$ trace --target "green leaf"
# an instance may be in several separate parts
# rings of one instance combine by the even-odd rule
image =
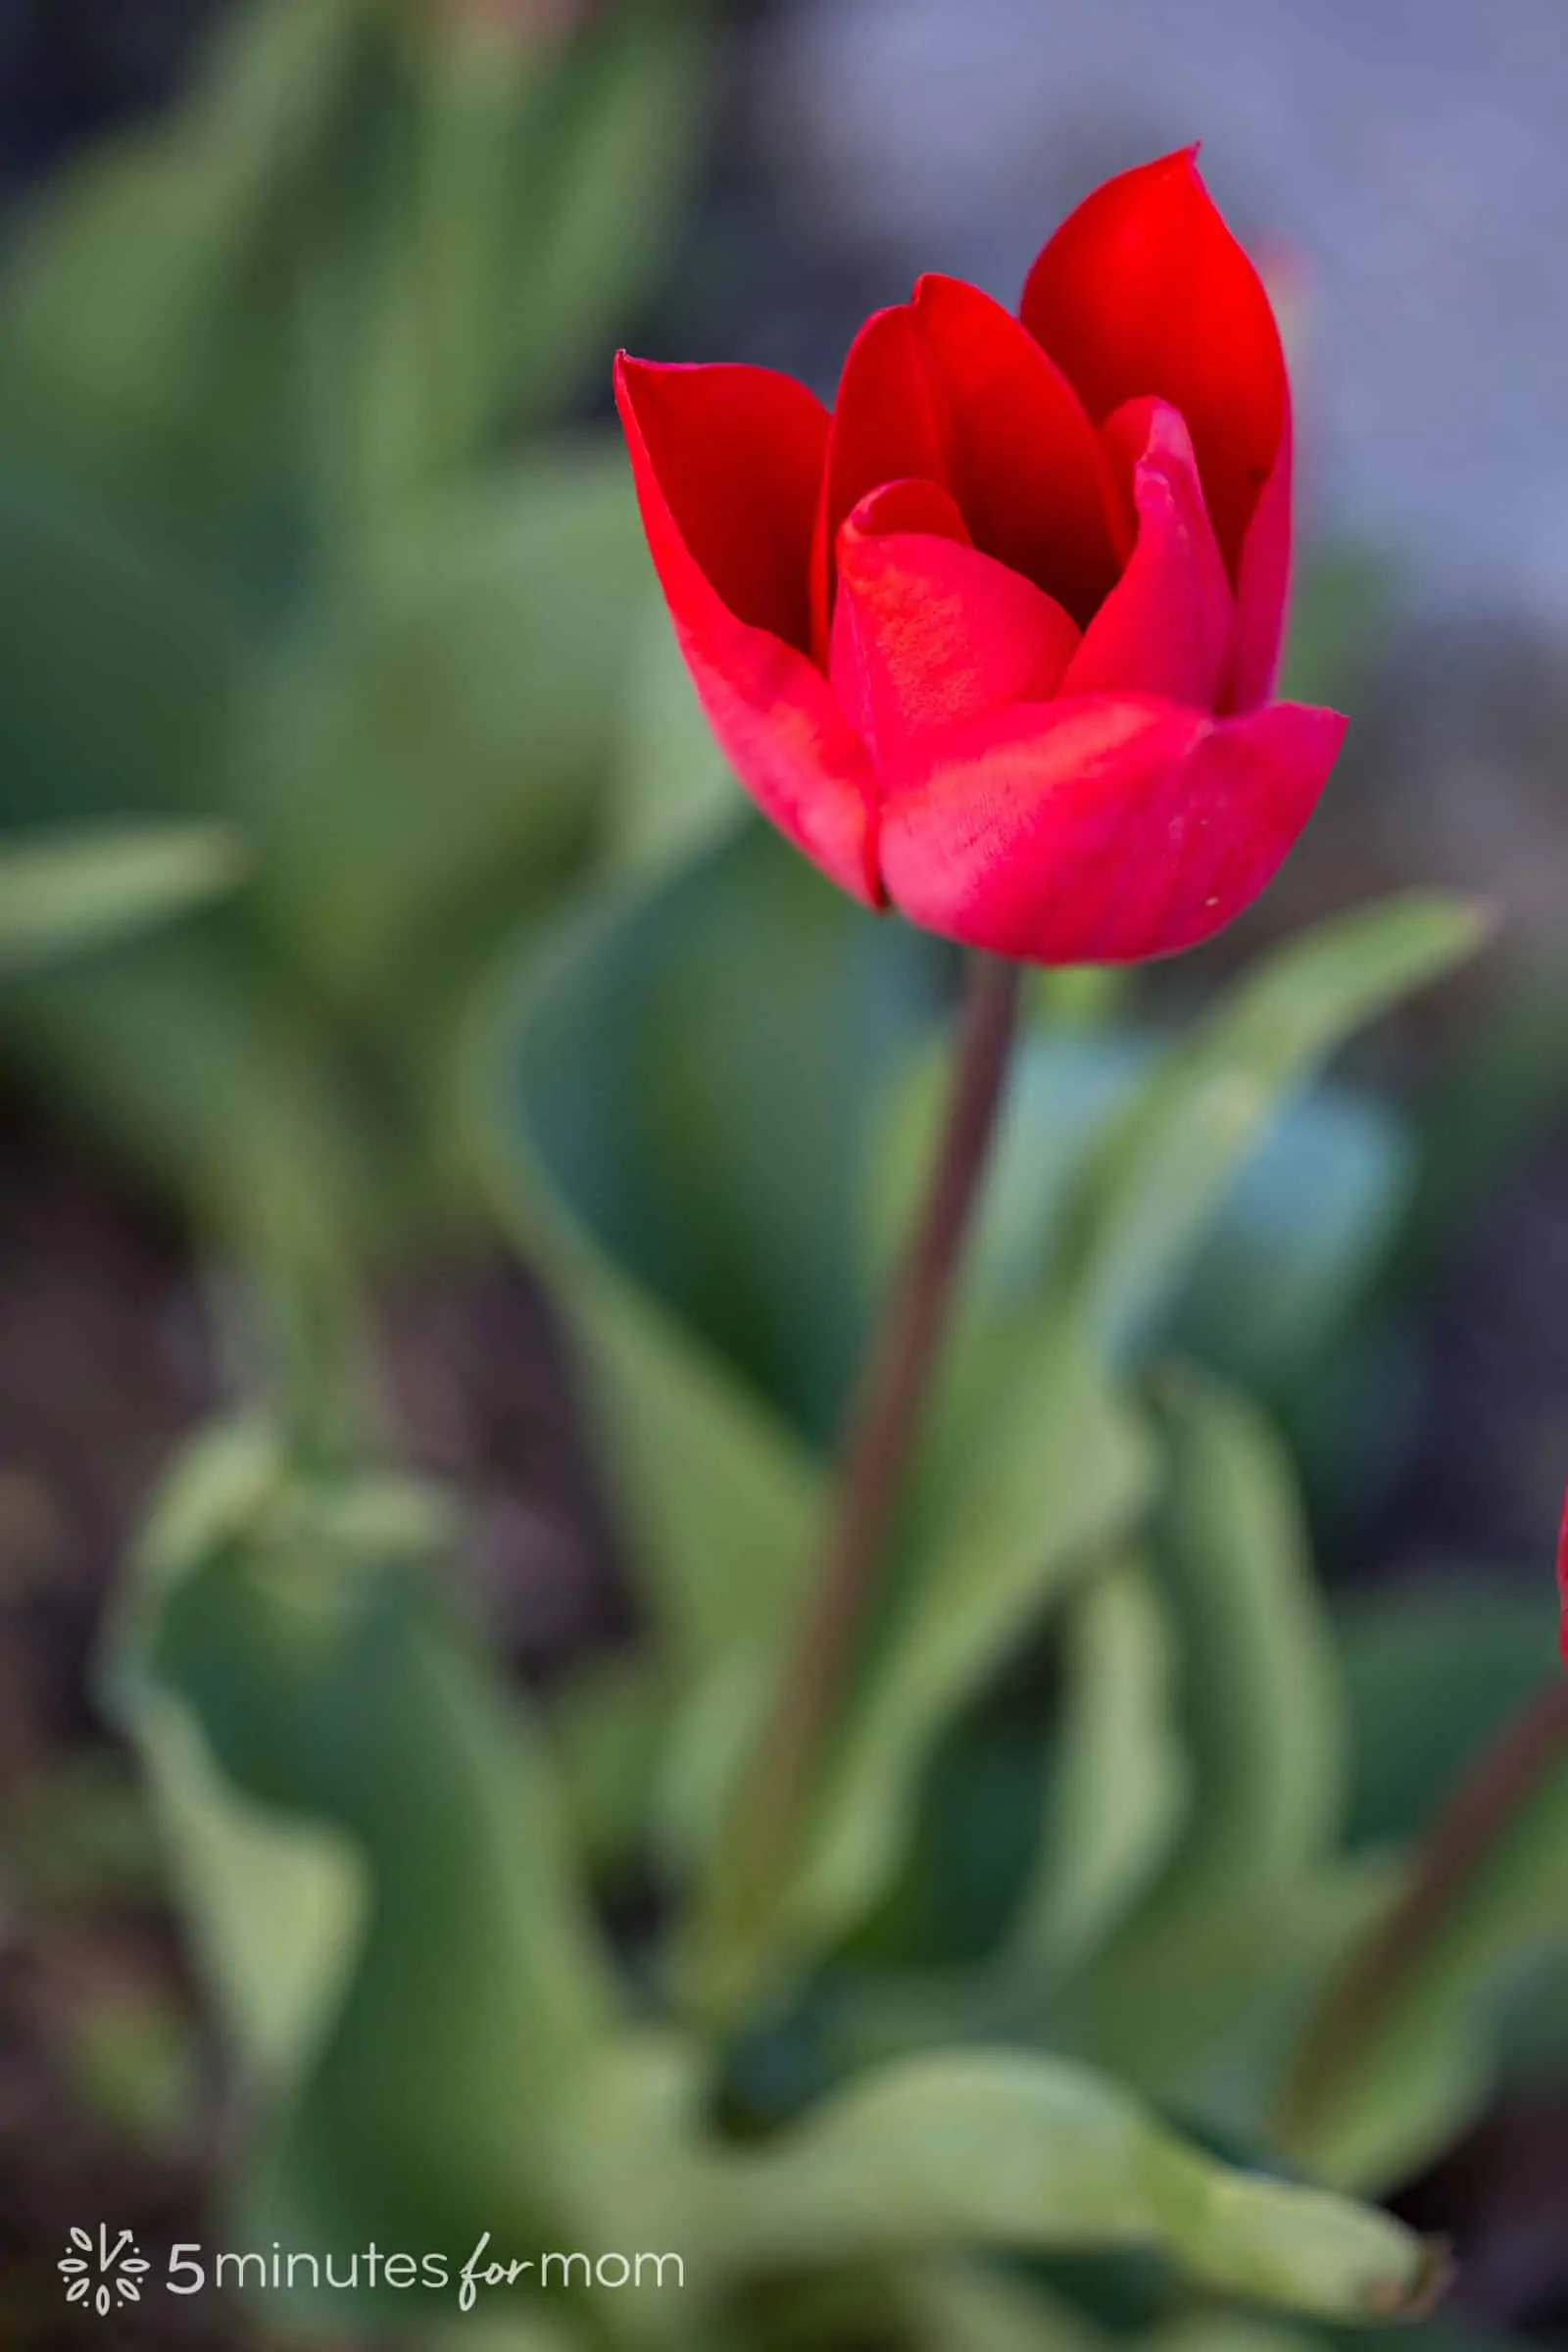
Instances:
[[[1259,974],[1246,981],[1164,1064],[1086,1170],[1068,1280],[1095,1328],[1120,1352],[1142,1343],[1167,1309],[1205,1230],[1241,1168],[1289,1097],[1347,1036],[1472,954],[1485,936],[1484,916],[1468,903],[1437,894],[1412,894],[1338,919],[1278,953]]]
[[[6,286],[4,348],[12,388],[91,465],[179,505],[201,505],[216,481],[255,476],[259,460],[275,459],[294,360],[275,300],[277,246],[311,216],[311,198],[372,11],[369,0],[266,0],[237,12],[211,48],[196,92],[172,119],[95,154],[54,188],[29,224]]]
[[[1160,2328],[1145,2339],[1145,2352],[1310,2352],[1321,2339],[1249,2318],[1218,2311],[1189,2316]],[[1400,2345],[1411,2343],[1411,2337],[1401,2329]]]
[[[631,1654],[615,1653],[578,1668],[553,1695],[550,1722],[563,1787],[577,1844],[591,1865],[612,1872],[643,1861],[648,1829],[649,1793],[659,1769],[670,1702],[666,1679],[643,1650]]]
[[[248,2063],[252,2101],[244,2209],[255,2231],[300,2245],[352,2247],[377,2229],[422,2246],[469,2249],[481,2228],[517,2225],[551,2206],[550,2133],[615,2021],[615,1995],[582,1902],[544,1754],[439,1604],[427,1569],[449,1531],[425,1494],[376,1474],[299,1473],[264,1432],[239,1429],[200,1446],[177,1479],[150,1535],[109,1672],[118,1711],[141,1750],[226,2022]]]
[[[598,805],[615,742],[615,705],[642,585],[636,516],[619,452],[596,440],[544,453],[409,514],[365,553],[355,600],[312,627],[270,671],[239,727],[234,791],[263,857],[268,904],[296,956],[343,1006],[360,1009],[393,1031],[425,1012],[432,993],[472,975],[498,941],[578,877],[593,846]]]
[[[1278,1386],[1302,1368],[1343,1324],[1386,1254],[1411,1187],[1413,1154],[1405,1130],[1387,1108],[1343,1087],[1319,1084],[1294,1102],[1275,1098],[1170,1245],[1172,1254],[1136,1322],[1139,1349],[1171,1341],[1232,1377]],[[969,1304],[976,1314],[1004,1309],[1027,1291],[1044,1296],[1080,1270],[1084,1229],[1102,1210],[1096,1196],[1134,1123],[1150,1119],[1157,1102],[1174,1103],[1191,1050],[1130,1027],[1046,1028],[1046,1006],[1017,1049],[970,1257]],[[939,1053],[929,1050],[904,1077],[891,1104],[868,1222],[871,1256],[884,1257],[916,1193],[940,1121],[946,1075]],[[1209,1136],[1190,1139],[1229,1152],[1233,1141],[1220,1123]],[[1213,1097],[1194,1115],[1213,1118]]]
[[[166,521],[154,522],[97,485],[84,467],[66,468],[27,435],[8,433],[0,416],[0,759],[10,826],[120,821],[128,808],[139,815],[186,818],[215,811],[215,791],[236,693],[248,672],[256,624],[248,632],[231,585],[219,567],[172,543]]]
[[[1069,1214],[1095,1156],[1159,1063],[1161,1044],[1153,1035],[1118,1027],[1048,1027],[1049,1000],[1016,1039],[973,1234],[966,1248],[965,1295],[968,1310],[977,1316],[1004,1312],[1026,1294],[1047,1297],[1066,1243]],[[863,1247],[880,1277],[892,1266],[897,1242],[914,1212],[937,1141],[950,1082],[946,1038],[925,1041],[890,1094],[868,1190]]]
[[[52,834],[0,842],[0,975],[107,945],[176,916],[233,887],[244,867],[235,835],[221,826],[146,825]]]
[[[682,1666],[727,1664],[773,1642],[810,1559],[821,1494],[814,1440],[830,1432],[857,1355],[864,1311],[852,1216],[878,1065],[928,1016],[934,993],[929,943],[864,915],[764,828],[751,823],[689,865],[627,885],[571,924],[504,985],[487,1024],[478,1064],[478,1148],[500,1214],[548,1267],[582,1348],[607,1465],[614,1477],[654,1617]]]
[[[359,1313],[359,1286],[368,1265],[403,1226],[406,1176],[389,1145],[382,1102],[368,1098],[364,1075],[324,1035],[285,972],[259,968],[215,922],[144,940],[118,964],[111,989],[93,966],[71,963],[43,974],[19,976],[7,1006],[8,1053],[74,1104],[93,1132],[238,1256],[296,1340],[315,1353],[346,1335]]]
[[[1244,1169],[1199,1251],[1174,1316],[1173,1344],[1235,1382],[1275,1395],[1313,1363],[1348,1321],[1390,1250],[1412,1191],[1415,1152],[1407,1132],[1388,1108],[1348,1090],[1324,1085],[1290,1106]]]
[[[1228,2170],[1182,2144],[1105,2081],[1058,2063],[1001,2053],[912,2061],[843,2092],[827,2112],[798,2128],[789,2146],[767,2163],[767,2209],[757,2222],[773,2246],[817,2259],[957,2244],[1044,2248],[1146,2245],[1167,2252],[1189,2276],[1216,2289],[1322,2317],[1396,2316],[1424,2298],[1432,2276],[1429,2251],[1399,2225],[1324,2193]]]
[[[1036,2287],[975,2264],[926,2264],[901,2279],[906,2325],[913,2352],[1102,2352],[1106,2341],[1084,2318]]]
[[[1177,1662],[1169,1614],[1145,1561],[1130,1556],[1112,1561],[1072,1594],[1063,1615],[1063,1712],[1053,1755],[1043,1849],[1003,1964],[1037,2002],[1042,1992],[1088,1962],[1137,1900],[1169,1853],[1191,1806],[1191,1771],[1175,1714]]]
[[[477,2308],[463,2319],[421,2336],[422,2352],[582,2352],[583,2339],[567,2321],[551,2321],[543,2317],[523,2319],[514,2313],[499,2317],[486,2314]]]
[[[949,1361],[910,1495],[906,1590],[873,1654],[842,1732],[840,1751],[809,1831],[799,1877],[783,1907],[773,1961],[816,1951],[859,1919],[887,1886],[908,1842],[931,1752],[943,1733],[1040,1622],[1072,1578],[1126,1535],[1149,1494],[1153,1465],[1140,1422],[1108,1386],[1073,1327],[1033,1313],[993,1331]]]
[[[693,2142],[693,2083],[669,2058],[645,2060],[640,2080],[623,2074],[588,2125],[588,2144],[599,2147],[610,2207],[640,2243],[684,2246],[690,2273],[719,2283],[731,2277],[951,2254],[1146,2248],[1165,2255],[1183,2277],[1215,2291],[1326,2319],[1395,2319],[1422,2305],[1434,2285],[1434,2254],[1402,2225],[1334,2195],[1232,2169],[1187,2145],[1115,2085],[1084,2069],[1020,2051],[997,2051],[911,2059],[866,2075],[767,2144],[721,2153]]]
[[[380,12],[377,40],[352,105],[344,106],[311,234],[301,240],[294,270],[320,502],[349,531],[461,471],[497,445],[506,426],[539,427],[608,375],[608,360],[674,229],[697,153],[708,42],[701,13],[680,0],[626,0],[614,10],[564,25],[478,20],[463,10]]]
[[[1158,1526],[1156,1556],[1182,1657],[1180,1723],[1196,1778],[1187,1833],[1145,1907],[1092,1966],[1068,2006],[1068,2031],[1104,2058],[1161,2090],[1192,2095],[1205,2061],[1275,1989],[1301,1927],[1301,1907],[1333,1846],[1343,1801],[1347,1739],[1331,1642],[1321,1618],[1289,1461],[1267,1424],[1244,1398],[1191,1375],[1168,1385],[1164,1417],[1171,1446],[1169,1487]]]
[[[630,306],[641,300],[673,236],[702,157],[711,47],[706,9],[683,0],[627,0],[593,24],[551,90],[551,117],[539,129],[545,166],[529,183],[531,243],[509,298],[514,328],[508,347],[508,383],[514,405],[527,418],[551,412],[600,368]]]

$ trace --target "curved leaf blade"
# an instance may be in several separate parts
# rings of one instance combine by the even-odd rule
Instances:
[[[1333,1850],[1344,1795],[1346,1730],[1331,1641],[1320,1613],[1292,1468],[1268,1423],[1245,1398],[1208,1380],[1185,1373],[1165,1385],[1163,1421],[1171,1444],[1169,1485],[1156,1525],[1156,1555],[1180,1645],[1182,1733],[1195,1776],[1187,1833],[1148,1901],[1068,1996],[1071,2029],[1096,2055],[1161,2089],[1191,2095],[1203,2066],[1271,1989]]]
[[[14,837],[0,844],[0,977],[117,943],[197,907],[234,887],[244,870],[244,857],[233,830],[219,824],[125,824]]]
[[[1219,2292],[1327,2320],[1387,2320],[1416,2311],[1429,2300],[1442,2268],[1430,2247],[1398,2223],[1336,2195],[1235,2170],[1196,2151],[1104,2079],[1068,2064],[1011,2052],[910,2059],[848,2088],[764,2153],[732,2160],[713,2183],[723,2236],[752,2262],[787,2260],[826,2263],[955,2249],[1152,2248],[1167,2255],[1186,2278]]]
[[[1222,1003],[1195,1037],[1169,1056],[1086,1172],[1068,1281],[1091,1322],[1116,1352],[1127,1352],[1159,1321],[1187,1271],[1209,1219],[1284,1102],[1348,1035],[1468,957],[1486,938],[1487,920],[1478,906],[1450,895],[1413,893],[1344,916],[1285,948]]]

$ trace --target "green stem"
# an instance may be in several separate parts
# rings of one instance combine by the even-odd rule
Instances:
[[[1017,1018],[1020,973],[1015,965],[977,956],[970,959],[946,1122],[918,1221],[861,1373],[842,1450],[827,1543],[771,1706],[741,1778],[738,1796],[720,1842],[708,1913],[699,1930],[700,1947],[754,1951],[786,1883],[802,1827],[882,1582],[889,1537],[953,1303],[956,1281],[994,1135]]]

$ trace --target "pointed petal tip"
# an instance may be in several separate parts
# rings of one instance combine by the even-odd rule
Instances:
[[[621,347],[614,355],[612,374],[613,390],[617,405],[623,415],[633,408],[640,383],[657,368],[657,364],[642,360]]]

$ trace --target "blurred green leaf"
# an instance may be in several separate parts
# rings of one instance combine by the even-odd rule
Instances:
[[[934,1744],[961,1709],[975,1697],[1074,1577],[1127,1534],[1149,1494],[1153,1466],[1140,1422],[1104,1381],[1072,1325],[1028,1313],[953,1357],[941,1382],[910,1497],[906,1582],[842,1727],[840,1749],[809,1830],[797,1883],[783,1904],[774,1962],[815,1951],[862,1916],[887,1886],[906,1845]]]
[[[582,390],[658,264],[680,217],[696,162],[710,34],[705,11],[682,0],[628,0],[571,24],[466,23],[460,11],[416,12],[377,0],[249,0],[211,43],[196,89],[172,115],[74,171],[41,207],[11,272],[0,357],[0,406],[29,416],[99,474],[247,545],[262,563],[308,553],[323,534],[333,557],[367,524],[492,450],[509,419],[535,427]]]
[[[549,1721],[576,1842],[591,1866],[612,1872],[643,1860],[649,1824],[650,1793],[659,1772],[670,1702],[666,1677],[643,1650],[587,1662],[553,1692]]]
[[[253,2088],[266,2094],[242,2202],[252,2229],[296,2244],[353,2246],[374,2230],[466,2254],[484,2226],[500,2230],[554,2208],[551,2138],[614,2017],[614,1998],[558,1818],[547,1760],[439,1603],[427,1571],[448,1531],[425,1494],[380,1476],[297,1472],[261,1431],[237,1430],[201,1446],[180,1474],[150,1536],[110,1675],[122,1717],[142,1749],[229,2026],[250,2057]]]
[[[1343,1324],[1389,1251],[1413,1180],[1413,1152],[1404,1129],[1385,1107],[1341,1086],[1320,1083],[1297,1094],[1310,1067],[1302,1041],[1266,1047],[1262,1022],[1232,998],[1208,1016],[1208,1053],[1126,1026],[1049,1027],[1050,1004],[1039,1013],[1017,1050],[972,1252],[969,1299],[979,1315],[1083,1275],[1083,1243],[1101,1215],[1130,1214],[1133,1245],[1151,1251],[1147,1296],[1118,1309],[1140,1349],[1169,1341],[1235,1378],[1277,1387],[1302,1370]],[[885,1255],[915,1195],[934,1142],[946,1079],[940,1053],[929,1049],[904,1074],[891,1102],[870,1202],[869,1230]],[[1135,1131],[1194,1192],[1169,1202],[1179,1222],[1164,1237],[1142,1226],[1158,1211],[1153,1195],[1140,1206],[1129,1140]],[[1258,1090],[1245,1134],[1234,1131],[1240,1089]],[[1122,1212],[1096,1189],[1125,1184]],[[1102,1280],[1110,1283],[1108,1239],[1101,1245]],[[1283,1057],[1271,1074],[1264,1066],[1271,1051]]]
[[[278,1470],[272,1447],[261,1432],[238,1428],[208,1441],[190,1456],[147,1531],[140,1571],[105,1666],[113,1707],[140,1752],[197,1946],[252,2092],[281,2096],[294,2082],[347,1978],[363,1927],[368,1889],[361,1858],[351,1839],[323,1825],[260,1804],[223,1776],[190,1697],[159,1674],[153,1656],[162,1609],[233,1528],[270,1501]]]
[[[65,178],[33,219],[6,284],[3,367],[15,397],[47,416],[66,443],[112,478],[138,483],[177,508],[203,499],[218,482],[275,460],[293,355],[267,295],[294,220],[308,220],[312,183],[329,151],[340,100],[375,0],[263,0],[234,12],[212,46],[197,92],[174,119],[116,144]]]
[[[324,447],[351,508],[369,514],[443,479],[494,445],[505,425],[537,428],[609,372],[609,353],[660,264],[682,213],[700,156],[710,34],[706,9],[687,0],[620,0],[613,10],[581,12],[575,22],[482,17],[456,7],[416,12],[371,106],[346,126],[360,171],[340,169],[329,229],[305,258]]]
[[[1277,953],[1258,974],[1245,981],[1167,1060],[1092,1158],[1075,1210],[1075,1236],[1066,1277],[1094,1326],[1118,1352],[1144,1342],[1166,1310],[1191,1265],[1203,1233],[1248,1156],[1291,1095],[1347,1036],[1472,954],[1486,933],[1479,910],[1452,897],[1411,894],[1340,918]]]
[[[1426,2296],[1434,2258],[1401,2225],[1326,2193],[1232,2170],[1183,2143],[1111,2083],[1080,2068],[1013,2050],[911,2059],[866,2076],[760,2148],[682,2161],[679,2078],[652,2079],[626,2118],[645,2149],[635,2176],[644,2201],[640,2242],[688,2244],[691,2268],[819,2268],[875,2258],[969,2251],[1145,2246],[1162,2251],[1187,2278],[1222,2292],[1328,2318],[1396,2318]],[[663,2163],[648,2162],[662,2101],[674,2143]]]
[[[1390,1109],[1348,1090],[1323,1085],[1291,1105],[1247,1164],[1199,1250],[1173,1319],[1173,1344],[1233,1381],[1273,1394],[1311,1366],[1345,1326],[1393,1244],[1414,1184],[1414,1150],[1404,1129]]]
[[[1016,1039],[984,1189],[966,1257],[965,1293],[970,1311],[980,1316],[1005,1310],[1025,1293],[1045,1293],[1060,1262],[1070,1211],[1094,1155],[1158,1066],[1161,1042],[1153,1035],[1116,1026],[1052,1028],[1038,1012]],[[898,1240],[915,1210],[939,1133],[950,1079],[948,1039],[925,1040],[891,1091],[867,1189],[864,1246],[880,1279],[892,1269]]]
[[[1130,1557],[1113,1560],[1071,1595],[1063,1619],[1061,1721],[1052,1756],[1043,1843],[1033,1884],[1026,1893],[1003,1966],[1025,1984],[1032,1998],[1086,1962],[1123,1919],[1170,1851],[1190,1808],[1192,1779],[1176,1717],[1177,1660],[1167,1609],[1145,1561]]]
[[[647,884],[638,878],[569,926],[503,989],[488,1026],[479,1068],[479,1147],[502,1216],[547,1263],[582,1345],[605,1446],[657,1621],[681,1661],[710,1666],[767,1647],[808,1564],[819,1500],[819,1465],[809,1443],[830,1431],[856,1356],[863,1311],[852,1216],[878,1066],[928,1017],[935,995],[929,943],[864,915],[761,826],[751,823],[692,863]]]
[[[1338,1642],[1351,1721],[1351,1777],[1348,1834],[1353,1843],[1404,1840],[1429,1822],[1458,1773],[1558,1672],[1551,1594],[1521,1590],[1514,1581],[1496,1575],[1424,1581],[1395,1590],[1348,1595],[1337,1608]]]
[[[421,2337],[421,2352],[582,2352],[583,2338],[568,2323],[540,2317],[523,2319],[514,2313],[495,2317],[477,2308],[471,2313]]]
[[[335,1352],[359,1314],[359,1281],[405,1215],[407,1174],[392,1147],[384,1109],[285,974],[240,950],[208,921],[146,941],[122,955],[110,988],[92,965],[70,965],[18,979],[6,1035],[7,1054],[74,1106],[95,1135],[122,1153],[243,1262],[302,1353],[300,1371]]]
[[[87,477],[54,463],[27,441],[8,439],[0,424],[0,772],[4,772],[8,825],[118,820],[128,807],[149,816],[222,815],[220,767],[231,709],[251,657],[232,591],[220,572],[172,542],[169,531],[137,515]]]
[[[603,364],[616,324],[646,288],[681,216],[702,155],[713,23],[706,0],[625,0],[599,16],[551,89],[551,118],[540,133],[546,161],[526,191],[531,239],[522,270],[509,288],[508,388],[512,406],[525,418],[549,413]]]
[[[1033,2285],[975,2265],[925,2265],[903,2281],[908,2334],[912,2352],[1102,2352],[1106,2340],[1081,2316]]]
[[[1156,2330],[1145,2339],[1146,2352],[1310,2352],[1321,2339],[1250,2318],[1221,2312],[1206,2312],[1180,2319]],[[1400,2343],[1407,2343],[1412,2339],[1401,2329]]]
[[[579,875],[591,847],[615,733],[616,693],[643,586],[636,518],[620,454],[602,442],[551,449],[406,514],[365,553],[354,600],[315,616],[264,682],[238,727],[233,790],[262,855],[267,906],[295,954],[342,1008],[365,1012],[394,1032],[471,977],[493,946]]]
[[[1147,1903],[1090,1969],[1069,2003],[1070,2033],[1087,2032],[1089,2047],[1162,2091],[1191,2094],[1205,2060],[1276,1988],[1299,1936],[1301,1899],[1333,1843],[1344,1797],[1346,1730],[1330,1637],[1321,1619],[1291,1468],[1268,1425],[1243,1397],[1190,1374],[1167,1386],[1164,1416],[1171,1446],[1169,1487],[1158,1525],[1156,1557],[1180,1645],[1182,1733],[1196,1778],[1186,1836]]]
[[[0,975],[110,944],[171,918],[233,887],[244,867],[236,836],[220,825],[164,826],[145,824],[0,840]]]

